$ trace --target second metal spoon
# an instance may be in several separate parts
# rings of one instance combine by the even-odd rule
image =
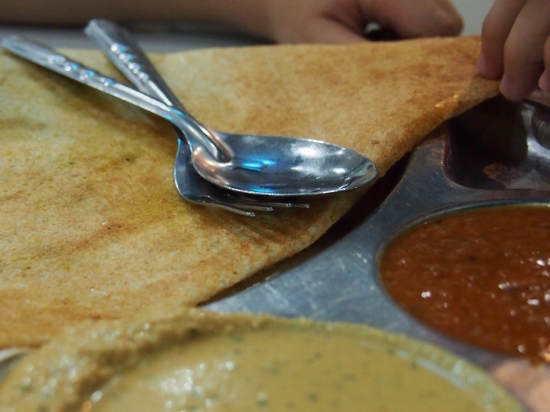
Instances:
[[[308,139],[271,136],[241,135],[217,132],[199,123],[189,115],[120,83],[62,55],[47,47],[17,36],[7,36],[2,39],[2,47],[19,56],[147,110],[168,120],[184,133],[191,147],[193,164],[200,175],[219,186],[245,193],[278,196],[301,196],[326,194],[355,189],[371,184],[378,176],[376,168],[369,159],[352,150],[325,142]]]

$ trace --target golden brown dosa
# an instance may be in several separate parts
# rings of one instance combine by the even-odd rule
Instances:
[[[316,240],[351,207],[361,193],[354,192],[316,200],[310,210],[277,211],[250,218],[187,203],[178,196],[171,178],[177,140],[170,125],[133,107],[5,53],[0,55],[0,347],[39,345],[66,326],[87,319],[127,317],[146,310],[164,310],[174,306],[195,305],[261,269],[298,252]],[[480,39],[465,37],[337,46],[307,45],[216,49],[152,56],[162,74],[194,115],[209,125],[224,131],[281,134],[317,138],[350,147],[372,158],[382,174],[433,129],[447,119],[498,93],[496,83],[478,78],[475,67]],[[115,73],[104,57],[97,51],[68,51],[70,55],[104,72]]]

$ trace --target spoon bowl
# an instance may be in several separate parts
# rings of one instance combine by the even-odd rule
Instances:
[[[1,44],[3,48],[21,57],[75,80],[128,102],[157,115],[170,122],[184,134],[191,149],[193,165],[202,177],[218,186],[244,193],[286,197],[328,194],[364,187],[374,182],[378,175],[375,165],[367,158],[352,150],[326,142],[308,139],[274,136],[242,135],[218,132],[203,125],[187,113],[148,96],[38,43],[14,35],[4,37]]]
[[[138,90],[167,104],[181,111],[185,111],[184,107],[158,72],[131,32],[111,21],[103,19],[92,19],[84,29],[85,34],[96,43],[109,59],[132,84]],[[200,176],[192,165],[191,160],[191,151],[185,136],[176,130],[178,145],[174,169],[174,183],[181,196],[188,201],[199,205],[219,207],[241,215],[255,216],[255,211],[269,212],[279,208],[286,208],[295,207],[306,208],[310,205],[292,200],[280,198],[267,197],[259,195],[248,195],[231,191],[213,184]]]
[[[288,138],[224,133],[223,138],[226,144],[235,151],[231,162],[215,164],[216,170],[209,179],[216,184],[227,188],[232,182],[224,179],[229,178],[240,181],[242,190],[249,193],[260,193],[266,195],[297,195],[302,196],[331,193],[354,189],[371,183],[376,177],[377,173],[373,164],[355,152],[339,146],[309,139]],[[210,171],[201,169],[209,164],[205,160],[195,161],[195,168],[204,176]],[[289,170],[292,174],[292,179],[289,179]]]

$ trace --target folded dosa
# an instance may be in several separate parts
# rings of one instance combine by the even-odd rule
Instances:
[[[176,148],[175,133],[168,123],[131,106],[2,52],[0,56],[0,281],[0,347],[40,345],[64,327],[84,320],[133,316],[143,310],[163,310],[182,305],[196,305],[254,273],[300,251],[315,241],[353,205],[362,193],[354,192],[314,200],[311,210],[284,210],[248,218],[217,209],[193,205],[180,198],[173,184],[172,171]],[[293,45],[203,50],[151,56],[159,70],[192,114],[208,125],[224,131],[304,136],[328,141],[357,150],[372,159],[382,174],[440,123],[498,93],[497,83],[479,78],[475,66],[480,44],[476,36],[348,45]],[[117,74],[100,52],[71,50],[67,54],[110,75]]]

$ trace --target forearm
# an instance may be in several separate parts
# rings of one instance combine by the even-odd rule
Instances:
[[[19,0],[11,2],[5,0],[0,3],[0,24],[21,23],[27,24],[74,25],[83,25],[92,18],[108,18],[123,24],[131,22],[190,22],[222,24],[256,36],[278,42],[291,43],[305,42],[328,43],[346,43],[364,41],[364,28],[367,23],[375,22],[403,37],[414,37],[458,34],[462,26],[462,20],[449,0],[259,0]]]
[[[0,2],[0,23],[5,24],[81,25],[93,18],[109,18],[123,23],[128,22],[189,22],[223,24],[259,36],[266,36],[268,21],[267,13],[264,6],[265,0],[158,0],[154,1],[140,0],[20,0],[12,2]]]

